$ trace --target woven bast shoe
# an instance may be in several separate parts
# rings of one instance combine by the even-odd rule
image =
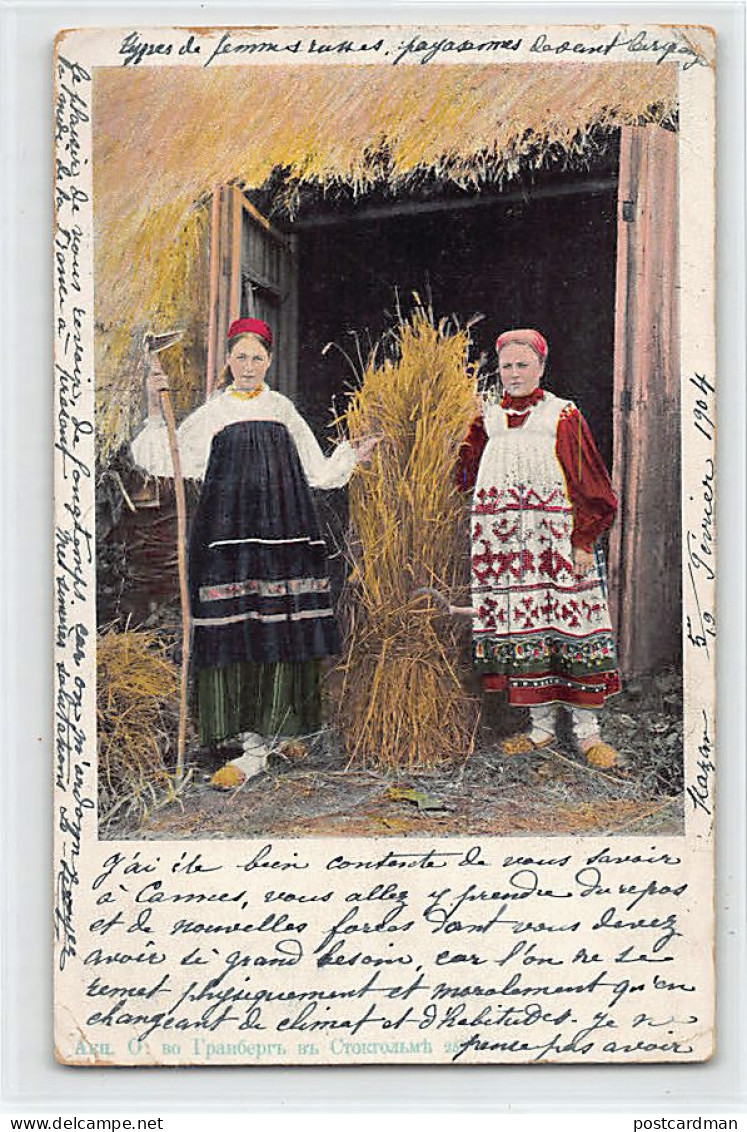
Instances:
[[[555,735],[547,733],[546,738],[532,738],[531,734],[527,732],[504,739],[501,744],[501,748],[503,755],[512,756],[527,754],[551,745],[555,742]]]
[[[260,736],[250,733],[241,737],[243,753],[240,757],[226,764],[213,774],[210,780],[210,784],[213,788],[223,790],[231,790],[243,785],[246,781],[259,775],[266,769],[269,752]]]
[[[588,765],[603,769],[610,769],[623,770],[626,766],[626,760],[616,749],[606,742],[599,740],[581,751]]]

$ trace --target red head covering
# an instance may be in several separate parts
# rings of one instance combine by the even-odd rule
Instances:
[[[228,341],[245,334],[252,334],[260,338],[266,345],[269,351],[272,346],[272,342],[273,338],[271,329],[268,324],[261,320],[253,318],[245,318],[233,321],[228,329]]]
[[[498,355],[504,346],[511,344],[519,344],[528,346],[537,354],[541,361],[545,361],[548,353],[548,345],[542,334],[533,329],[513,329],[502,333],[496,340],[495,347]]]

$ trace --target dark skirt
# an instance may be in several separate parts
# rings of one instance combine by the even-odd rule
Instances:
[[[333,614],[326,549],[308,485],[294,442],[284,424],[268,421],[243,421],[227,426],[213,438],[207,470],[189,538],[189,584],[194,633],[192,652],[201,743],[216,742],[244,731],[292,735],[319,729],[319,659],[340,652],[339,634]]]

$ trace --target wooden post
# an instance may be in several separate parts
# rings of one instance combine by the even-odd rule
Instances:
[[[206,371],[206,397],[210,396],[216,383],[218,362],[217,358],[218,318],[218,297],[220,262],[220,210],[221,188],[217,184],[213,189],[211,203],[209,249],[210,264],[209,279],[207,352]]]
[[[241,290],[242,286],[241,271],[241,257],[243,205],[242,194],[238,187],[232,186],[230,190],[230,222],[231,226],[230,247],[230,282],[228,316],[229,323],[241,316]]]
[[[182,654],[180,680],[180,695],[176,774],[177,783],[181,781],[184,772],[188,710],[188,689],[191,648],[191,622],[187,572],[187,519],[184,480],[182,475],[175,420],[170,393],[167,389],[161,391],[161,406],[166,425],[173,468],[177,523],[177,551],[182,627]]]
[[[620,666],[625,676],[646,672],[680,659],[682,637],[681,578],[679,333],[677,307],[677,134],[656,126],[622,128],[621,134],[620,171],[618,194],[618,248],[615,315],[613,481],[619,500],[619,513],[610,538],[610,592],[612,617],[617,629]]]

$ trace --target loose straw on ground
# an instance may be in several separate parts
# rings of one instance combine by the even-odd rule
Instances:
[[[97,644],[97,706],[99,815],[104,825],[116,815],[141,820],[164,799],[176,797],[175,784],[164,757],[171,743],[178,711],[179,673],[155,631],[137,630],[117,631],[113,629],[99,633]]]

